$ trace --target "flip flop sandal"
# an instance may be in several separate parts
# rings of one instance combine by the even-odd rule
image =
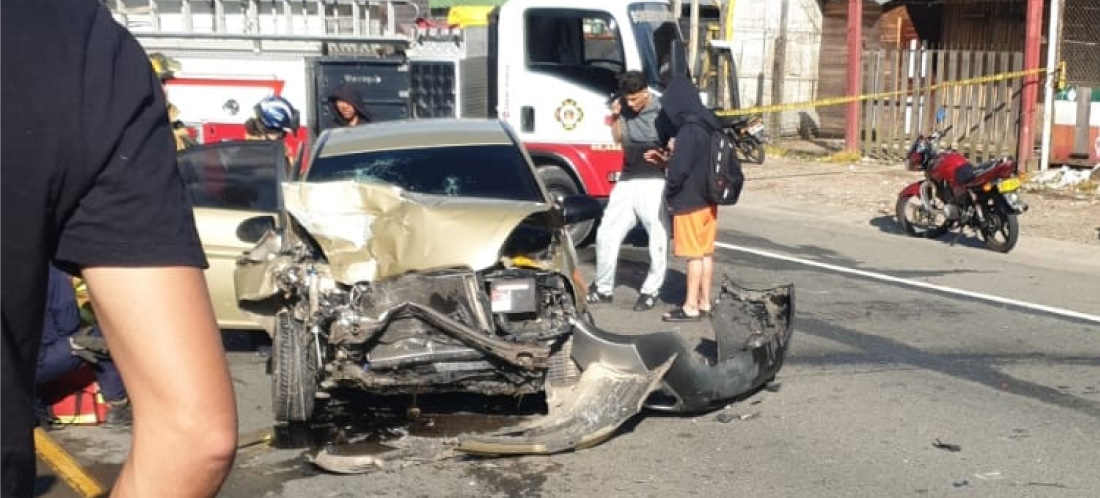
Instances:
[[[701,314],[693,315],[689,315],[681,308],[677,308],[674,310],[666,313],[662,316],[662,320],[666,322],[692,322],[699,321],[703,318]]]

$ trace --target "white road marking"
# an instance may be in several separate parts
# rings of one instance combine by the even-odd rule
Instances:
[[[1061,308],[1054,307],[974,292],[933,284],[901,278],[883,274],[823,263],[743,246],[720,242],[716,242],[715,246],[734,251],[748,253],[767,258],[775,259],[812,267],[820,268],[839,273],[851,275],[949,294],[963,296],[979,300],[1023,308],[1100,324],[1100,316],[1092,315]]]

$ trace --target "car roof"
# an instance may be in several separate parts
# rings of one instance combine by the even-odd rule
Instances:
[[[326,130],[319,139],[319,149],[317,157],[321,158],[344,155],[368,151],[475,145],[512,145],[514,142],[502,123],[494,119],[463,119],[441,118],[431,119],[390,121],[368,124],[356,127]]]

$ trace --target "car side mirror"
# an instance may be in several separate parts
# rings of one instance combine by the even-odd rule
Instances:
[[[562,217],[566,225],[595,219],[602,214],[603,208],[601,204],[594,198],[587,195],[572,195],[564,197],[561,201],[561,207]]]
[[[256,243],[269,231],[274,230],[276,225],[274,216],[267,215],[263,215],[246,219],[238,225],[236,232],[237,238],[243,242],[250,243]]]

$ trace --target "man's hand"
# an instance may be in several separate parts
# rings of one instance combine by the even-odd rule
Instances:
[[[621,99],[616,98],[612,102],[609,108],[613,118],[617,119],[621,114]]]
[[[105,340],[100,336],[92,335],[92,328],[87,327],[72,335],[69,339],[72,351],[72,355],[76,356],[89,363],[96,364],[101,360],[105,360],[110,358],[109,350]]]
[[[644,160],[650,163],[656,164],[663,167],[666,166],[670,156],[668,149],[657,148],[646,150],[643,156]]]

